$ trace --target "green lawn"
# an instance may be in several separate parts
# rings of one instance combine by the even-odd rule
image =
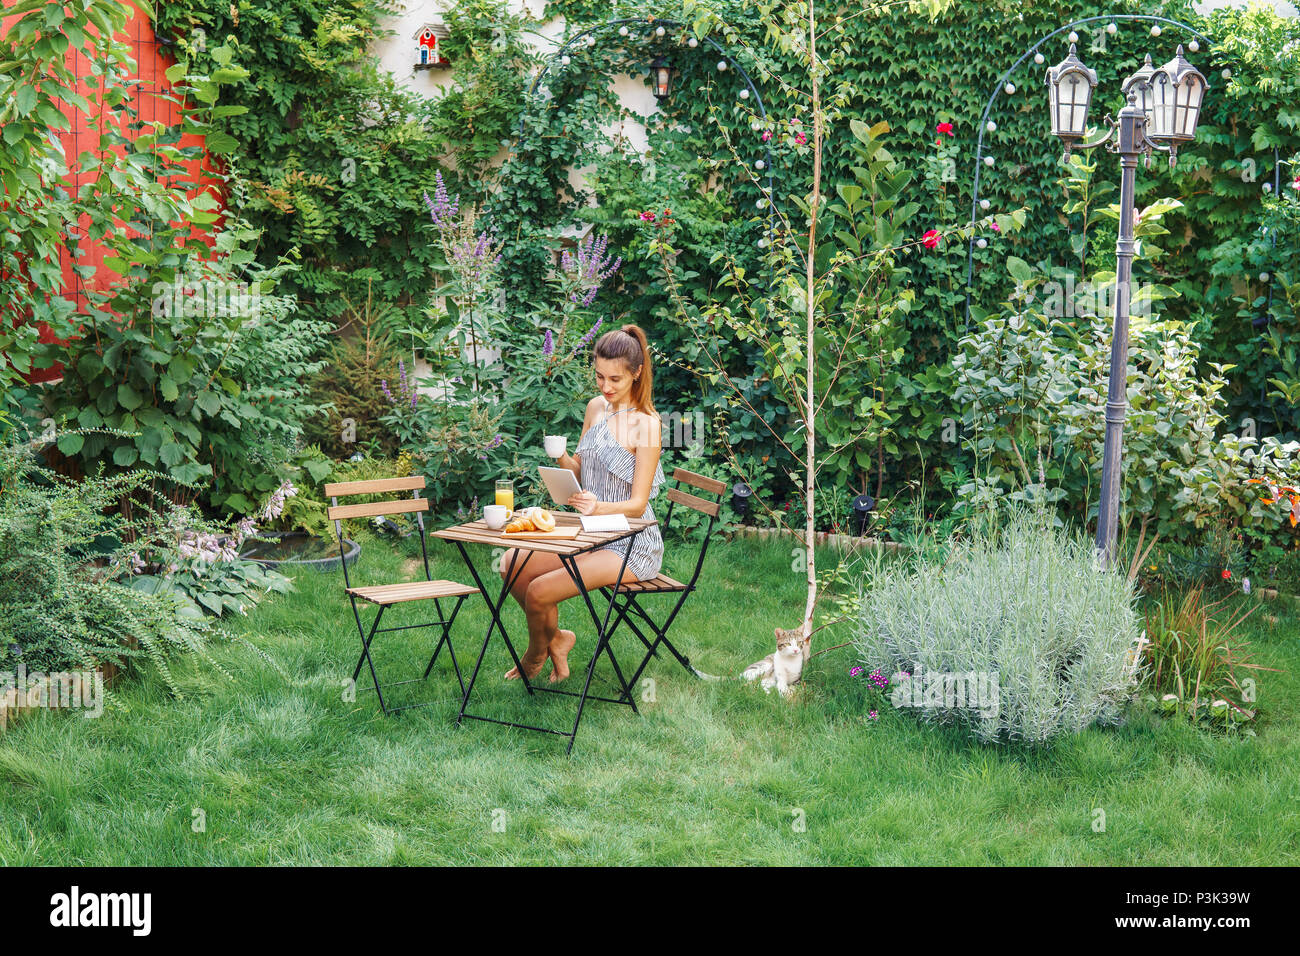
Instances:
[[[442,699],[437,705],[384,719],[369,692],[345,703],[340,688],[359,646],[337,574],[303,573],[294,594],[271,598],[237,627],[277,661],[286,677],[237,644],[218,651],[237,678],[233,683],[191,662],[177,667],[187,697],[170,700],[155,680],[130,680],[117,689],[122,708],[95,720],[54,713],[34,714],[0,738],[0,862],[6,864],[623,863],[902,864],[1279,864],[1296,862],[1300,816],[1300,619],[1288,605],[1264,605],[1250,632],[1260,662],[1284,671],[1261,676],[1259,737],[1228,739],[1140,713],[1119,729],[1095,729],[1043,752],[977,746],[957,732],[920,726],[908,712],[881,708],[878,722],[867,719],[868,696],[847,647],[814,658],[799,697],[790,703],[735,681],[695,681],[666,655],[649,667],[656,697],[636,717],[625,707],[591,704],[570,758],[561,739],[474,722],[455,727],[455,679],[444,664],[415,692]],[[743,539],[714,546],[698,592],[680,616],[675,635],[702,670],[732,674],[771,649],[773,625],[795,625],[803,607],[802,582],[784,545]],[[559,726],[571,720],[573,699],[552,694],[526,700],[521,687],[499,679],[508,664],[500,644],[485,666],[478,709]],[[391,680],[423,667],[428,631],[381,635],[375,649]],[[386,543],[366,540],[359,567],[368,582],[415,576],[414,564]],[[455,630],[461,660],[471,667],[488,617],[479,603],[466,603]],[[580,625],[575,675],[592,647],[590,618],[576,603],[561,610],[561,622]],[[454,549],[435,541],[436,575],[467,579]],[[848,639],[844,628],[819,633],[823,648]],[[511,601],[506,622],[522,637],[523,615]],[[623,661],[634,658],[631,632],[622,631]],[[1094,832],[1097,808],[1105,811],[1105,832]],[[409,607],[392,624],[417,621]]]

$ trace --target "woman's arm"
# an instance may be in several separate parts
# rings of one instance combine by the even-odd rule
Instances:
[[[581,483],[581,455],[573,455],[567,453],[555,460],[555,466],[565,468],[571,471],[577,480]],[[578,444],[592,425],[593,419],[593,410],[596,404],[594,398],[587,406],[582,430]]]

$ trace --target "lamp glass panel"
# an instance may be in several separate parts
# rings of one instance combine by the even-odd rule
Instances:
[[[1206,85],[1195,74],[1190,74],[1184,79],[1179,97],[1181,110],[1181,125],[1179,131],[1180,135],[1190,140],[1194,137],[1201,105]]]
[[[1068,71],[1060,80],[1061,99],[1060,132],[1067,135],[1080,136],[1084,133],[1091,91],[1091,86],[1086,77],[1077,71]]]
[[[1158,72],[1154,76],[1152,82],[1151,137],[1158,139],[1168,139],[1174,136],[1176,128],[1176,88],[1166,73]]]
[[[655,80],[655,94],[659,97],[667,97],[669,90],[669,85],[670,79],[668,67],[661,66],[655,68],[656,79]]]

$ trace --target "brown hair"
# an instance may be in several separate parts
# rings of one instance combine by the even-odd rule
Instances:
[[[621,329],[608,331],[596,341],[593,352],[594,357],[610,360],[622,359],[634,377],[631,393],[631,401],[642,411],[658,417],[652,398],[652,376],[651,359],[646,333],[636,324],[626,324]]]

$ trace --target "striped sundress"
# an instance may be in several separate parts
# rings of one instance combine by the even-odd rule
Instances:
[[[607,420],[627,409],[625,408],[601,418],[590,427],[579,443],[576,451],[581,461],[581,484],[584,490],[593,492],[601,502],[625,501],[630,498],[635,466],[635,455],[620,444],[608,427]],[[631,539],[632,549],[627,559],[626,570],[632,572],[639,582],[657,577],[662,564],[664,544],[658,525],[651,525]],[[665,479],[661,466],[657,462],[649,496],[652,500]],[[628,552],[629,538],[607,544],[598,550],[611,550],[621,555]],[[648,502],[642,518],[653,520],[655,516]]]

